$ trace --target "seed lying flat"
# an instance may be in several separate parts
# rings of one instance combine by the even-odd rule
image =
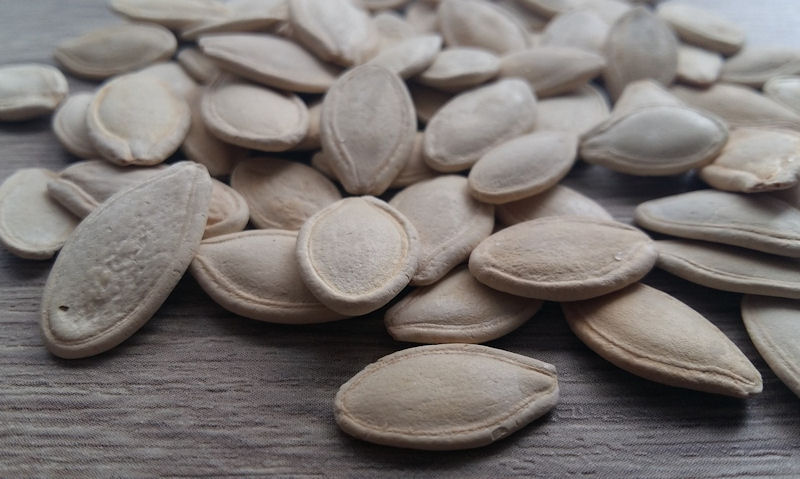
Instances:
[[[577,135],[582,135],[606,120],[609,116],[609,108],[608,101],[604,93],[596,87],[591,85],[585,85],[570,94],[546,98],[537,102],[538,111],[536,125],[536,130],[551,130],[571,132]]]
[[[500,69],[500,60],[495,54],[483,49],[471,47],[457,47],[446,49],[440,52],[430,66],[415,79],[419,83],[445,91],[457,91],[481,84],[497,76]]]
[[[615,103],[610,116],[614,119],[621,118],[639,110],[645,108],[660,106],[682,107],[686,106],[683,102],[669,91],[662,84],[650,79],[644,79],[632,82],[627,85]]]
[[[203,52],[214,60],[223,68],[255,82],[276,88],[305,93],[324,93],[334,82],[338,73],[338,69],[322,62],[294,42],[277,36],[253,33],[206,35],[197,42]]]
[[[41,327],[46,347],[54,354],[64,358],[80,358],[102,353],[121,343],[147,322],[174,288],[188,266],[202,237],[211,190],[210,178],[203,167],[192,163],[180,163],[134,187],[115,195],[81,222],[65,245],[52,268],[43,293],[41,312]]]
[[[481,282],[495,289],[520,296],[555,301],[573,301],[595,297],[620,289],[637,281],[650,271],[658,257],[652,240],[638,229],[617,222],[585,217],[551,216],[517,224],[499,231],[485,240],[472,252],[469,262],[470,272]]]
[[[800,397],[800,330],[800,318],[797,301],[770,297],[747,295],[743,297],[741,307],[743,320],[752,341],[769,366],[790,390]]]
[[[176,60],[193,79],[202,84],[210,84],[220,73],[220,69],[209,57],[204,54],[197,48],[183,48],[176,56]]]
[[[390,71],[378,65],[362,65],[351,70],[338,79],[324,98],[320,128],[322,146],[329,160],[329,164],[346,191],[352,194],[381,194],[386,190],[403,167],[412,152],[416,130],[416,121],[413,104],[409,93],[402,79]]]
[[[229,15],[222,15],[218,17],[211,17],[206,20],[191,25],[181,31],[181,38],[185,40],[196,40],[199,36],[216,33],[251,32],[264,31],[280,22],[288,20],[288,5],[286,0],[230,0],[226,4],[230,11]]]
[[[588,9],[577,9],[560,14],[551,20],[544,29],[540,44],[544,46],[555,46],[577,48],[593,53],[602,54],[610,26],[597,14],[593,11]]]
[[[657,266],[671,273],[693,282],[715,289],[744,293],[795,298],[800,299],[800,260],[771,255],[747,249],[707,242],[683,240],[664,240],[655,242],[659,255]]]
[[[677,80],[686,84],[704,87],[710,86],[717,81],[721,73],[723,62],[722,56],[717,53],[686,45],[680,45],[678,53]]]
[[[395,340],[422,343],[482,343],[501,337],[518,328],[534,315],[541,308],[542,301],[506,294],[487,287],[475,280],[466,268],[462,266],[452,271],[440,281],[432,285],[414,290],[387,311],[384,320],[387,329]]]
[[[553,131],[539,131],[527,135],[521,136],[500,145],[486,153],[473,167],[468,176],[470,192],[474,197],[483,202],[495,204],[506,203],[538,194],[553,186],[568,173],[575,161],[577,155],[578,139],[574,133]]]
[[[644,202],[636,208],[635,217],[637,223],[651,230],[680,237],[728,244],[789,257],[800,257],[800,211],[781,200],[766,195],[744,195],[713,190],[700,190]]]
[[[104,79],[114,75],[135,70],[155,62],[168,59],[174,54],[178,43],[170,30],[158,25],[129,23],[110,26],[97,29],[75,38],[71,38],[62,42],[56,47],[54,55],[57,61],[71,73],[77,76],[92,79]]]
[[[592,300],[561,304],[570,328],[589,348],[618,367],[649,380],[673,386],[743,398],[762,392],[762,380],[760,374],[743,353],[720,330],[704,317],[672,296],[643,284],[636,284],[618,292]]]
[[[87,124],[91,141],[99,153],[108,160],[121,165],[149,165],[161,163],[178,148],[187,134],[191,123],[190,111],[186,101],[174,95],[163,82],[152,76],[143,74],[129,74],[112,79],[96,93],[87,111]]]
[[[148,75],[160,79],[174,95],[187,101],[194,95],[199,86],[198,84],[178,62],[172,61],[155,63],[137,71],[136,73]]]
[[[800,49],[780,47],[748,46],[737,54],[726,61],[722,69],[721,76],[722,81],[741,84],[756,88],[760,88],[772,77],[784,75],[791,75],[800,73]]]
[[[568,47],[542,46],[527,49],[504,56],[501,62],[500,76],[509,77],[520,77],[528,81],[538,97],[552,96],[573,91],[601,73],[606,66],[604,58],[598,54],[575,48]]]
[[[372,21],[380,37],[380,43],[379,52],[387,49],[403,41],[410,39],[419,35],[415,27],[405,20],[405,18],[396,12],[390,10],[386,10],[375,14],[372,19]]]
[[[726,145],[714,161],[700,170],[701,178],[715,188],[728,191],[759,192],[789,188],[797,183],[800,176],[800,134],[789,130],[754,128],[739,128],[733,130]]]
[[[244,147],[265,151],[282,151],[292,148],[304,138],[308,130],[309,123],[308,110],[304,102],[297,96],[291,93],[273,90],[227,76],[222,76],[208,88],[203,96],[201,108],[202,117],[208,129],[216,136],[224,141]],[[270,112],[269,116],[263,113]]]
[[[494,208],[490,205],[481,203],[471,197],[466,178],[454,175],[446,175],[412,185],[397,193],[389,203],[406,217],[413,224],[419,235],[420,243],[419,264],[411,282],[415,285],[425,285],[432,284],[441,278],[455,266],[467,259],[471,251],[482,241],[491,234],[494,223]]]
[[[497,205],[496,212],[498,220],[504,225],[509,226],[526,221],[549,216],[583,216],[612,221],[613,217],[600,205],[595,201],[568,187],[558,184],[542,193],[518,201]]]
[[[344,317],[322,305],[305,286],[301,278],[295,258],[297,231],[272,230],[247,231],[221,236],[201,242],[190,268],[191,273],[203,289],[216,302],[225,308],[239,315],[257,320],[287,324],[306,324],[333,321]]]
[[[736,25],[710,11],[684,3],[670,2],[660,4],[657,9],[658,15],[672,26],[678,35],[686,42],[708,50],[716,51],[726,55],[734,54],[742,47],[745,41],[745,33]]]
[[[413,225],[398,211],[379,199],[364,196],[345,198],[316,213],[304,224],[299,233],[296,252],[302,279],[314,296],[331,309],[342,314],[355,315],[365,314],[384,306],[407,285],[417,268],[419,249],[418,235]]]
[[[68,93],[68,85],[65,77],[59,70],[49,65],[33,64],[14,64],[0,66],[0,121],[17,121],[26,120],[51,113],[61,102]]]
[[[86,119],[86,113],[94,95],[90,93],[78,93],[69,96],[54,114],[52,124],[54,133],[64,147],[71,153],[82,158],[95,158],[99,156],[90,139]]]
[[[478,345],[453,344],[411,348],[389,355],[368,366],[339,388],[335,401],[335,417],[338,424],[345,432],[363,440],[391,446],[431,450],[450,450],[480,447],[506,437],[552,409],[558,401],[559,393],[555,366],[513,353]],[[397,383],[407,387],[396,388]]]
[[[198,88],[187,101],[191,111],[191,125],[189,131],[184,139],[181,149],[188,159],[204,165],[208,170],[210,175],[216,177],[229,175],[237,163],[246,156],[247,151],[241,147],[224,142],[212,134],[206,126],[202,113],[202,103],[206,88]]]
[[[425,158],[429,166],[438,171],[451,172],[463,170],[472,166],[478,159],[495,146],[532,130],[536,120],[536,97],[526,82],[520,79],[511,78],[498,81],[489,85],[465,92],[455,97],[435,113],[427,126],[424,147]]]
[[[272,228],[298,231],[305,221],[319,211],[341,199],[339,192],[333,183],[312,168],[300,163],[270,157],[255,157],[241,162],[236,166],[231,177],[231,185],[243,195],[250,209],[251,220],[257,228]]]
[[[367,63],[382,66],[395,73],[405,79],[416,75],[430,66],[436,58],[441,48],[442,40],[439,35],[420,35],[401,41],[384,49]]]
[[[490,3],[477,0],[442,0],[438,10],[439,27],[447,45],[452,46],[466,46],[482,48],[498,54],[503,54],[526,48],[529,44],[527,35],[523,27],[502,9]]]
[[[167,2],[162,0],[110,0],[109,5],[112,10],[134,20],[145,21],[159,24],[171,29],[182,29],[207,19],[230,15],[230,10],[223,4],[215,0],[171,0]]]
[[[42,260],[51,258],[60,250],[78,223],[78,219],[47,195],[47,184],[56,174],[48,170],[36,168],[28,168],[19,170],[5,180],[0,187],[0,243],[12,253],[22,258]]]
[[[800,114],[800,76],[778,76],[771,79],[765,83],[763,89],[766,96],[778,103]]]

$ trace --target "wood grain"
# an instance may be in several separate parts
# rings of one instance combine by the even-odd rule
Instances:
[[[556,304],[549,304],[519,330],[489,345],[551,362],[559,369],[562,401],[551,413],[498,444],[472,451],[433,453],[386,448],[351,439],[335,427],[331,403],[338,387],[372,360],[411,345],[394,342],[382,326],[382,312],[342,322],[310,327],[277,326],[239,318],[215,305],[187,275],[150,323],[114,351],[88,360],[64,361],[49,355],[42,345],[37,323],[40,295],[51,262],[24,261],[0,250],[0,477],[231,477],[271,475],[293,477],[713,477],[800,476],[800,401],[773,375],[751,344],[740,321],[739,295],[698,287],[660,271],[653,271],[644,282],[675,295],[712,320],[743,350],[764,376],[764,394],[745,401],[661,386],[635,377],[598,358],[571,334]],[[51,62],[51,52],[57,41],[118,20],[106,10],[103,0],[0,0],[0,64],[24,61]],[[693,174],[664,178],[638,178],[614,173],[599,167],[579,164],[565,182],[597,199],[621,220],[629,223],[636,203],[703,186]],[[59,170],[74,160],[56,142],[47,119],[17,124],[0,124],[0,180],[22,167],[37,166]],[[753,41],[800,45],[800,11],[795,0],[696,0],[747,25]],[[92,89],[95,85],[71,79],[72,91]]]

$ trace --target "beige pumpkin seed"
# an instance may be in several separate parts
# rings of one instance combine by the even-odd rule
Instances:
[[[398,43],[412,38],[419,35],[415,27],[405,20],[403,16],[393,11],[382,11],[374,16],[372,20],[380,38],[380,44],[379,51],[382,51]]]
[[[181,65],[176,62],[170,61],[156,63],[140,70],[136,73],[152,76],[162,81],[174,95],[187,101],[191,99],[199,87],[197,83],[187,72]]]
[[[221,70],[209,57],[204,55],[198,48],[185,48],[180,51],[176,57],[176,60],[193,79],[202,84],[209,84],[219,76]]]
[[[585,9],[579,9],[560,14],[553,18],[544,29],[540,44],[542,46],[550,46],[575,48],[601,55],[607,38],[610,27],[598,14],[591,10]]]
[[[664,240],[655,242],[659,252],[658,267],[689,281],[719,290],[800,299],[800,260],[787,258],[736,247],[700,241],[680,240]]]
[[[387,329],[394,339],[399,341],[434,344],[439,343],[482,343],[502,337],[521,326],[540,309],[542,301],[510,295],[488,288],[474,279],[466,267],[461,266],[433,285],[416,289],[386,311],[384,321]]]
[[[201,242],[190,268],[192,275],[207,294],[216,302],[228,310],[245,317],[258,320],[286,324],[303,324],[318,323],[342,319],[343,316],[328,309],[317,300],[305,286],[301,279],[295,256],[297,231],[273,230],[248,231],[220,236]]]
[[[563,185],[558,184],[542,193],[520,200],[499,205],[495,208],[497,218],[502,225],[509,226],[526,221],[549,216],[583,216],[612,221],[614,218],[598,203],[575,190]]]
[[[425,137],[424,152],[426,161],[430,167],[438,171],[451,172],[463,170],[470,167],[487,152],[496,146],[530,131],[534,128],[537,114],[536,97],[526,82],[520,79],[512,78],[503,80],[459,94],[437,111],[428,124]]]
[[[604,75],[605,84],[612,98],[616,99],[628,83],[645,78],[651,78],[665,85],[670,84],[676,76],[678,57],[678,44],[674,34],[667,24],[644,7],[635,7],[618,20],[610,29],[605,46],[605,54],[607,65]]]
[[[745,195],[714,190],[699,190],[644,202],[637,207],[635,213],[636,222],[646,228],[662,233],[685,238],[703,240],[737,246],[789,257],[800,257],[800,211],[781,200],[765,195]]]
[[[82,158],[95,158],[99,156],[89,137],[88,128],[86,122],[86,113],[94,95],[93,93],[78,93],[69,96],[54,114],[52,125],[54,133],[62,145],[71,153]]]
[[[257,157],[244,160],[238,164],[231,175],[231,185],[242,194],[250,208],[251,221],[258,228],[266,229],[271,228],[298,231],[307,220],[317,212],[341,199],[341,195],[333,183],[312,168],[300,163],[269,157]]]
[[[480,345],[453,344],[415,347],[389,355],[368,366],[343,385],[337,393],[334,404],[337,424],[348,434],[367,441],[391,446],[430,450],[450,450],[480,447],[504,438],[545,414],[558,403],[559,392],[555,366],[527,357]],[[396,388],[399,383],[407,387]]]
[[[362,63],[374,55],[379,47],[379,35],[368,14],[349,0],[289,0],[290,14],[290,22],[296,38],[305,46],[323,60],[346,66]]]
[[[224,4],[215,0],[172,0],[168,1],[158,0],[110,0],[109,5],[112,10],[133,20],[156,23],[174,30],[179,30],[189,26],[209,19],[229,16],[232,12]]]
[[[522,5],[536,13],[548,19],[560,14],[565,13],[578,7],[581,0],[518,0]]]
[[[443,92],[440,90],[428,87],[411,81],[408,85],[419,123],[428,123],[437,111],[453,98],[452,94]]]
[[[711,50],[727,55],[735,54],[743,45],[745,41],[745,33],[740,27],[715,13],[686,3],[672,2],[660,3],[657,9],[658,16],[666,21],[684,41],[707,50]]]
[[[454,91],[463,90],[483,83],[497,76],[500,70],[500,59],[491,52],[479,48],[467,47],[447,48],[440,52],[429,67],[415,78],[418,83],[445,91]]]
[[[322,100],[319,100],[315,103],[308,105],[309,126],[305,137],[297,144],[293,148],[293,150],[306,151],[322,149],[320,136],[322,107]]]
[[[419,233],[420,247],[418,267],[411,280],[413,285],[428,285],[434,283],[444,276],[453,268],[467,259],[470,253],[477,245],[491,234],[494,224],[494,207],[477,201],[470,194],[467,181],[464,177],[453,175],[446,175],[412,185],[398,192],[389,203],[406,217]]]
[[[265,31],[279,23],[288,21],[288,0],[232,0],[226,3],[230,14],[211,18],[191,25],[181,31],[181,38],[185,40],[195,40],[202,35],[221,33],[232,33]]]
[[[247,152],[244,148],[223,142],[211,133],[206,126],[202,113],[202,102],[205,91],[204,87],[195,91],[189,100],[189,104],[191,112],[191,125],[182,145],[181,149],[187,158],[203,165],[208,169],[210,175],[216,177],[229,175],[237,163],[246,156]]]
[[[323,150],[318,152],[314,153],[312,157],[310,162],[312,167],[321,173],[328,178],[332,180],[336,180],[335,175],[330,166],[329,159]]]
[[[744,398],[762,392],[762,380],[758,371],[736,345],[708,320],[690,307],[666,293],[642,284],[637,284],[618,292],[592,300],[561,304],[570,328],[588,347],[613,364],[631,373],[659,383],[706,392]]]
[[[651,270],[657,258],[657,252],[651,239],[638,229],[616,222],[576,216],[551,216],[516,224],[493,234],[474,249],[469,260],[469,270],[477,280],[492,288],[515,295],[553,301],[575,301],[607,294],[636,282]]]
[[[688,45],[680,45],[678,51],[677,80],[683,83],[704,87],[709,86],[716,82],[720,76],[723,64],[723,60],[720,54]]]
[[[224,34],[202,37],[199,41],[200,48],[222,68],[255,82],[276,88],[305,93],[323,93],[333,84],[339,72],[337,68],[324,64],[296,43],[273,35],[249,33]]]
[[[79,220],[62,207],[47,194],[47,183],[57,175],[46,169],[32,168],[18,169],[0,185],[0,243],[9,251],[17,256],[28,259],[44,260],[53,257],[62,247],[76,226]]]
[[[797,301],[793,300],[760,296],[747,295],[743,297],[741,307],[743,320],[749,336],[759,352],[773,371],[794,394],[800,397],[800,322],[800,318]]]
[[[584,85],[602,72],[606,65],[603,56],[578,49],[567,47],[543,46],[527,49],[504,56],[501,61],[500,74],[505,77],[519,77],[528,81],[538,97],[552,96],[572,91]]]
[[[614,104],[611,114],[611,119],[616,119],[624,117],[641,109],[660,106],[685,107],[684,103],[659,83],[650,79],[645,79],[632,82],[627,85],[620,96]]]
[[[66,78],[59,70],[49,65],[33,64],[13,64],[0,66],[0,121],[19,121],[31,119],[48,114],[55,110],[68,93],[68,86]]]
[[[758,46],[748,46],[726,61],[722,69],[721,76],[721,81],[746,85],[756,88],[760,88],[772,77],[784,75],[792,75],[800,73],[800,49],[794,48]]]
[[[408,6],[405,12],[405,20],[414,27],[417,32],[421,34],[433,33],[437,33],[438,29],[438,18],[436,6],[425,1],[415,1]]]
[[[435,60],[441,48],[442,40],[439,35],[420,35],[397,43],[384,49],[367,63],[381,66],[405,79],[413,76],[428,68]]]
[[[766,96],[778,103],[800,114],[800,76],[779,76],[770,79],[764,85],[763,90]]]
[[[390,188],[402,188],[418,182],[430,179],[437,177],[439,173],[432,169],[425,163],[423,154],[424,132],[417,132],[411,154],[406,163],[390,186]]]
[[[302,99],[292,93],[276,91],[228,76],[222,76],[208,88],[202,98],[201,111],[206,127],[216,136],[226,142],[244,147],[265,151],[283,151],[294,147],[306,136],[309,125],[308,109]],[[269,116],[263,113],[270,112]]]
[[[800,176],[800,134],[789,130],[753,128],[739,128],[733,130],[726,145],[714,161],[700,170],[700,177],[711,186],[720,190],[747,192],[759,192],[789,188],[797,183]]]
[[[155,62],[170,59],[178,46],[175,37],[169,30],[159,25],[127,23],[103,27],[74,38],[63,41],[55,48],[54,58],[71,73],[77,76],[92,79],[104,79],[117,74],[133,71]]]
[[[212,190],[208,210],[206,227],[204,232],[203,239],[240,232],[246,228],[249,218],[249,209],[244,197],[231,187],[217,180],[212,179]]]
[[[580,149],[581,158],[590,163],[598,164],[623,173],[647,176],[672,175],[705,165],[712,161],[724,146],[728,138],[727,127],[719,118],[685,107],[667,106],[654,106],[637,109],[619,118],[612,118],[585,134]],[[643,135],[642,132],[659,131],[658,135]]]
[[[609,109],[608,100],[603,92],[597,87],[590,85],[585,85],[566,95],[550,97],[540,100],[537,104],[538,112],[536,126],[536,131],[549,130],[571,132],[577,135],[582,135],[609,118]]]
[[[129,337],[148,321],[168,296],[190,264],[203,233],[211,190],[210,177],[202,166],[186,162],[177,164],[144,182],[112,197],[81,222],[62,249],[50,273],[43,293],[41,311],[41,327],[45,344],[52,353],[63,358],[83,358],[109,350]],[[165,207],[154,208],[154,205],[169,205]]]
[[[322,147],[329,159],[329,164],[346,191],[352,194],[381,194],[386,190],[406,163],[412,151],[416,130],[416,120],[409,92],[401,78],[385,68],[375,65],[362,65],[351,70],[342,76],[327,93],[323,102],[320,130]]]
[[[470,193],[480,201],[493,204],[507,203],[538,194],[552,187],[568,173],[575,161],[577,155],[578,139],[574,133],[554,131],[538,131],[514,139],[500,145],[487,152],[472,168],[468,177]]]
[[[318,212],[305,223],[299,232],[296,251],[302,279],[314,296],[333,311],[348,315],[361,315],[378,309],[388,303],[406,286],[417,269],[418,257],[420,249],[418,235],[413,225],[397,210],[377,198],[365,196],[345,198]]]
[[[189,106],[183,99],[175,96],[163,82],[152,76],[141,74],[128,74],[111,80],[97,91],[87,111],[87,124],[91,141],[99,153],[109,161],[122,165],[151,165],[160,163],[176,151],[186,136],[190,127],[191,117]]]
[[[523,26],[505,11],[489,2],[478,0],[442,0],[438,9],[439,27],[447,45],[451,47],[455,46],[478,47],[501,55],[507,53],[524,49],[529,45],[528,36]]]

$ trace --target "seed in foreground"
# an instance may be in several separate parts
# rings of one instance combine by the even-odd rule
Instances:
[[[368,366],[340,388],[335,399],[335,417],[338,424],[348,434],[367,441],[390,446],[430,450],[453,450],[480,447],[501,439],[523,427],[552,409],[558,401],[559,391],[555,366],[531,358],[485,346],[460,344],[415,347],[392,354]]]

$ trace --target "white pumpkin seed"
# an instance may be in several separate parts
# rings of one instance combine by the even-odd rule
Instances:
[[[622,118],[643,108],[647,108],[659,106],[686,107],[684,103],[659,83],[650,79],[645,79],[632,82],[627,85],[620,96],[614,104],[611,114],[612,119]]]
[[[158,0],[110,0],[109,5],[112,10],[134,20],[156,23],[174,30],[179,30],[189,26],[209,19],[229,16],[231,12],[226,5],[215,0],[172,0],[168,1]]]
[[[500,59],[491,52],[479,48],[469,47],[457,47],[446,49],[440,52],[430,66],[414,79],[419,83],[445,91],[454,91],[463,90],[483,83],[497,76],[500,70]]]
[[[497,205],[496,210],[497,218],[502,225],[509,226],[526,221],[549,216],[582,216],[611,221],[615,219],[598,203],[575,190],[563,185],[558,184],[542,193],[518,201]]]
[[[277,24],[288,20],[288,0],[232,0],[225,4],[231,12],[227,15],[211,18],[191,25],[181,31],[181,38],[185,40],[195,40],[202,35],[217,33],[251,32],[264,31]]]
[[[537,106],[538,110],[536,126],[536,131],[549,130],[571,132],[579,136],[584,134],[604,121],[609,118],[609,109],[608,100],[603,92],[598,88],[592,85],[585,85],[566,95],[550,97],[538,101]]]
[[[725,55],[735,54],[743,45],[745,41],[745,33],[740,27],[715,13],[686,3],[672,2],[660,3],[657,9],[658,15],[672,26],[681,39],[686,42],[708,50],[716,51]]]
[[[436,6],[425,1],[415,1],[408,6],[405,12],[405,18],[408,23],[412,25],[419,34],[438,33],[438,18]]]
[[[386,68],[404,79],[409,78],[428,68],[435,60],[441,48],[442,40],[439,35],[424,35],[411,38],[397,43],[384,49],[367,63]]]
[[[210,175],[216,177],[229,175],[237,163],[246,156],[247,152],[244,148],[224,142],[212,134],[207,127],[203,118],[202,109],[202,103],[206,88],[199,88],[192,95],[188,102],[190,107],[191,115],[191,126],[180,148],[187,158],[203,165],[208,169]]]
[[[726,61],[721,71],[721,81],[742,84],[756,88],[760,88],[772,77],[784,75],[792,75],[800,73],[800,49],[795,48],[756,46],[748,46]]]
[[[183,49],[176,55],[176,60],[193,79],[202,84],[209,84],[219,76],[221,70],[209,57],[205,55],[197,48],[192,47]]]
[[[68,93],[68,86],[66,78],[59,70],[49,65],[33,64],[13,64],[0,66],[0,121],[19,121],[31,119],[48,114],[55,110]]]
[[[763,89],[766,96],[778,103],[800,114],[800,76],[779,76],[770,79],[764,85]]]
[[[208,210],[206,227],[203,235],[203,239],[234,233],[242,231],[246,228],[249,218],[249,209],[244,197],[231,187],[217,180],[212,180],[212,190]]]
[[[501,61],[500,74],[505,77],[519,77],[528,81],[538,97],[552,96],[572,91],[584,85],[602,72],[606,65],[603,56],[571,47],[542,46],[527,49],[504,56]]]
[[[571,47],[602,55],[610,27],[598,14],[591,10],[585,9],[578,9],[559,14],[549,22],[543,32],[540,45],[545,46]]]
[[[71,153],[84,159],[95,158],[99,156],[89,137],[88,127],[86,123],[86,112],[93,98],[94,93],[78,93],[69,96],[54,114],[52,125],[54,133],[62,145]]]
[[[723,60],[720,54],[706,50],[686,45],[680,45],[678,51],[677,80],[683,83],[704,87],[709,86],[716,82],[720,76],[723,64]]]
[[[523,26],[505,11],[489,2],[485,2],[481,0],[442,0],[438,8],[439,28],[448,46],[462,46],[482,48],[501,55],[507,53],[523,49],[529,45],[528,36]]]
[[[423,154],[424,132],[417,132],[411,154],[403,168],[391,184],[389,188],[402,188],[418,182],[434,178],[440,174],[432,169],[425,163]]]
[[[137,71],[136,73],[152,76],[162,81],[174,95],[187,101],[193,97],[199,87],[197,83],[187,72],[181,65],[173,61],[156,63]]]

